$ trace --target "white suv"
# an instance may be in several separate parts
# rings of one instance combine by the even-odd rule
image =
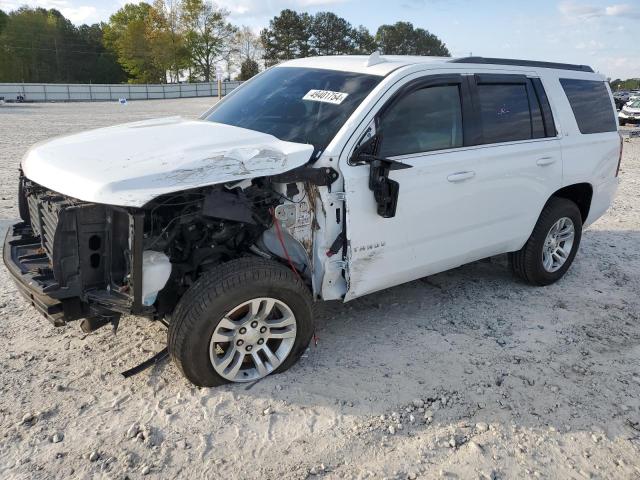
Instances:
[[[189,381],[204,386],[255,380],[290,367],[303,353],[313,334],[313,300],[351,299],[490,256],[509,252],[514,274],[532,285],[548,285],[563,277],[575,258],[583,228],[605,213],[615,195],[622,148],[612,95],[604,78],[585,66],[487,58],[384,57],[372,55],[298,59],[275,66],[247,82],[197,120],[170,118],[132,123],[54,139],[30,149],[21,165],[19,202],[22,221],[9,230],[3,257],[23,295],[57,326],[79,318],[85,332],[118,320],[122,314],[135,314],[162,321],[168,326],[168,351]]]

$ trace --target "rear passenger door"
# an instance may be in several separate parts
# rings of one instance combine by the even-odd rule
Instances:
[[[560,150],[550,110],[540,82],[520,75],[452,75],[439,81],[434,78],[418,88],[401,88],[393,99],[385,104],[377,114],[375,123],[381,139],[375,155],[395,160],[411,167],[390,171],[389,178],[400,184],[396,215],[388,219],[377,215],[375,202],[369,187],[369,166],[348,164],[343,167],[347,207],[347,235],[349,242],[349,287],[346,300],[451,268],[477,259],[520,248],[527,239],[548,196],[562,185],[562,168]]]
[[[474,124],[477,128],[474,134],[476,146],[473,153],[476,176],[476,195],[483,207],[476,233],[479,244],[477,254],[469,256],[469,260],[520,249],[529,237],[543,207],[550,195],[562,186],[563,167],[560,141],[544,86],[539,78],[516,74],[477,74],[468,77],[477,118]]]

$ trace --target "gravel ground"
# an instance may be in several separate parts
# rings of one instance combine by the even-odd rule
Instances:
[[[552,287],[533,288],[513,280],[504,257],[496,257],[404,285],[343,305],[337,302],[318,305],[318,343],[289,371],[253,385],[201,390],[188,384],[168,362],[125,381],[119,374],[164,347],[166,333],[160,325],[134,318],[124,318],[115,337],[108,327],[85,336],[76,325],[55,329],[19,298],[3,268],[0,277],[0,478],[258,478],[262,479],[345,478],[604,478],[638,479],[640,471],[640,138],[625,142],[620,194],[610,212],[585,232],[577,260],[564,279]],[[195,117],[209,106],[210,99],[129,103],[4,105],[0,107],[0,226],[17,218],[15,195],[19,160],[30,145],[56,135],[138,119],[178,114]]]

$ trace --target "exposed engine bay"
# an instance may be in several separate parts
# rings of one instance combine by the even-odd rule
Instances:
[[[265,239],[265,233],[274,230],[276,213],[283,203],[305,202],[305,195],[298,190],[297,185],[293,190],[293,199],[275,189],[281,185],[275,185],[266,179],[258,179],[243,185],[221,186],[160,197],[146,206],[145,212],[143,249],[164,252],[173,266],[169,281],[158,297],[156,308],[158,314],[170,313],[177,300],[198,277],[203,272],[225,262],[241,256],[254,255],[287,259],[280,248],[269,247],[273,244]],[[307,279],[310,265],[296,256],[295,267]],[[290,245],[294,238],[286,231],[280,231],[282,241]]]

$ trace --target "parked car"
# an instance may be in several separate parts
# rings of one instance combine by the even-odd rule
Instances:
[[[627,91],[618,91],[613,93],[613,96],[615,103],[617,109],[621,109],[629,100],[630,93]]]
[[[627,103],[618,114],[619,124],[622,126],[628,123],[636,124],[640,122],[640,98],[636,99],[638,100],[633,100]]]
[[[449,59],[422,57],[349,56],[296,59],[271,68],[242,85],[197,120],[169,118],[131,123],[57,138],[33,147],[22,160],[18,198],[21,221],[8,230],[3,260],[28,302],[58,326],[78,319],[86,332],[131,313],[168,324],[168,350],[176,365],[192,383],[203,386],[252,381],[290,368],[305,350],[314,332],[312,303],[319,300],[349,300],[497,254],[508,253],[514,275],[535,286],[550,285],[564,276],[577,254],[583,229],[605,213],[616,193],[622,149],[612,95],[604,78],[587,66],[476,57]]]

